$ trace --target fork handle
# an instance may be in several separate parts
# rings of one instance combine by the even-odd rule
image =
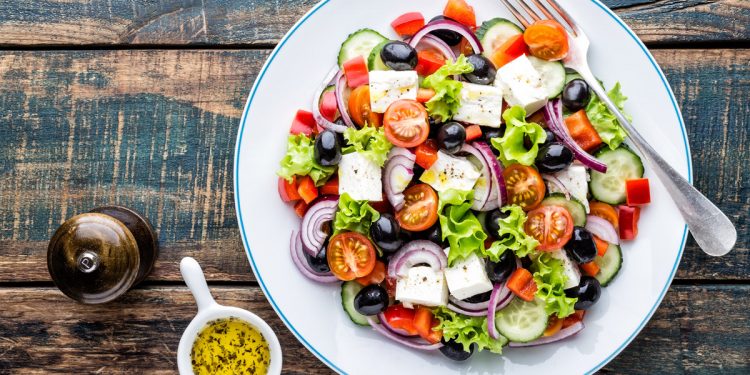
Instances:
[[[726,254],[735,246],[737,235],[735,227],[725,214],[705,196],[695,188],[662,158],[657,152],[632,125],[615,104],[611,101],[603,87],[587,67],[577,70],[594,92],[617,118],[619,122],[628,133],[631,141],[645,158],[668,191],[680,211],[697,243],[705,253],[714,256],[721,256]]]

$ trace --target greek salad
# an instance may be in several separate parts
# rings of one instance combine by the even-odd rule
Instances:
[[[299,110],[292,123],[285,156],[280,162],[278,189],[281,199],[292,206],[301,219],[300,229],[291,233],[291,258],[301,273],[313,282],[340,284],[342,310],[354,324],[368,326],[395,342],[417,350],[438,350],[451,359],[461,362],[480,350],[501,354],[505,348],[541,345],[571,337],[584,328],[584,315],[598,300],[603,288],[614,281],[624,260],[620,242],[637,238],[640,209],[650,202],[649,184],[640,157],[623,143],[627,135],[617,120],[575,71],[567,70],[561,61],[568,52],[568,33],[557,21],[541,20],[524,29],[512,21],[490,16],[482,23],[466,0],[448,0],[443,13],[428,20],[420,12],[410,12],[393,19],[392,30],[381,32],[366,28],[354,31],[342,43],[333,68],[314,95],[311,111]],[[626,100],[618,82],[607,94],[621,108]]]

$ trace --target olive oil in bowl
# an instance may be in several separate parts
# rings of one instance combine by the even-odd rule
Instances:
[[[246,321],[235,317],[229,317],[211,321],[201,330],[193,344],[190,356],[193,371],[196,375],[211,374],[221,375],[228,374],[267,374],[270,362],[270,355],[269,344],[260,332]]]

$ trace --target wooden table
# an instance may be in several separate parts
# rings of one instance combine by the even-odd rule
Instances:
[[[233,205],[232,158],[238,122],[247,94],[271,48],[316,0],[255,1],[239,0],[106,1],[102,0],[0,1],[0,285],[0,373],[30,373],[35,372],[174,373],[175,353],[181,333],[197,309],[180,278],[177,262],[184,256],[193,256],[203,265],[218,301],[255,311],[276,329],[285,349],[284,368],[287,373],[330,373],[329,369],[298,343],[269,307],[249,268],[240,239]],[[707,257],[690,238],[677,277],[660,308],[638,338],[601,372],[630,373],[750,373],[750,238],[747,214],[750,209],[750,48],[750,0],[606,0],[650,47],[666,74],[683,110],[692,150],[696,185],[724,210],[736,224],[739,236],[735,251],[723,258]],[[47,240],[63,220],[101,204],[128,205],[145,214],[158,229],[162,254],[149,280],[118,301],[102,306],[84,306],[67,299],[51,284],[45,262]]]

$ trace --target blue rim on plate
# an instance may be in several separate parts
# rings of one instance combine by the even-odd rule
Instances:
[[[234,177],[235,206],[241,235],[245,249],[253,271],[263,292],[279,317],[301,343],[325,364],[340,374],[347,374],[312,346],[295,328],[279,308],[273,297],[268,291],[254,259],[244,230],[238,183],[239,160],[239,155],[248,112],[261,82],[268,68],[288,40],[309,18],[331,0],[322,0],[303,16],[287,33],[272,52],[254,83],[247,101],[240,124],[235,148]],[[684,121],[671,88],[668,83],[664,74],[649,51],[643,43],[627,25],[613,12],[599,0],[590,0],[606,14],[621,26],[642,50],[658,74],[671,101],[679,122],[687,159],[687,180],[692,184],[692,166],[690,149],[687,139]],[[661,302],[669,287],[680,262],[687,238],[688,228],[685,224],[683,231],[681,245],[669,276],[656,302],[634,332],[613,352],[607,358],[585,373],[592,374],[608,363],[629,345],[650,319]]]

